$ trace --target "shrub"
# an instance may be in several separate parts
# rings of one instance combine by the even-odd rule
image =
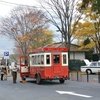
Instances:
[[[69,70],[72,71],[80,71],[80,67],[86,65],[84,61],[82,60],[77,60],[79,59],[75,60],[77,59],[72,59],[70,60],[69,61]]]

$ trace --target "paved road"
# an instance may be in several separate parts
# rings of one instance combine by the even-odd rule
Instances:
[[[79,82],[75,81],[69,81],[69,80],[64,83],[65,84],[60,84],[59,81],[44,81],[41,85],[37,85],[36,82],[30,79],[25,83],[20,83],[20,79],[19,77],[16,84],[13,84],[12,79],[10,76],[7,81],[0,81],[0,100],[100,100],[100,84],[96,83]]]

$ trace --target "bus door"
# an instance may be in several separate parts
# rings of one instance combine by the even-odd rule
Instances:
[[[61,71],[61,66],[62,66],[61,62],[62,64],[61,59],[61,53],[55,53],[53,54],[52,55],[52,61],[53,73],[55,74],[59,74]]]
[[[28,61],[28,56],[21,56],[20,59],[20,76],[29,76],[29,72]]]

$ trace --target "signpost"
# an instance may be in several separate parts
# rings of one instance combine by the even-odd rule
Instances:
[[[9,52],[4,52],[4,59],[6,59],[6,66],[7,64],[7,59],[9,59]]]

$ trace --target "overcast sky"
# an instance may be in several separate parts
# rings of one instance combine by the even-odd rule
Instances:
[[[35,6],[39,4],[35,1],[37,0],[23,0],[25,1],[21,0],[0,0],[0,15],[3,16],[8,15],[11,9],[12,9],[17,6],[19,5],[17,4],[22,5],[24,5]]]
[[[25,1],[21,0],[0,0],[0,17],[5,17],[7,15],[8,17],[10,10],[11,10],[15,7],[19,5],[17,4],[25,5],[34,6],[35,5],[36,6],[37,5],[36,0],[23,0]],[[9,52],[9,54],[12,54],[13,52],[14,45],[13,41],[9,39],[6,37],[0,35],[0,57],[3,56],[4,56],[4,52]]]
[[[7,15],[8,16],[11,10],[17,6],[19,5],[23,5],[34,6],[39,7],[39,5],[36,0],[23,0],[25,1],[21,0],[0,0],[0,17],[5,17]],[[12,54],[13,52],[14,45],[13,41],[7,38],[8,37],[0,36],[0,57],[2,55],[3,57],[4,53],[5,52],[9,52],[9,54]],[[54,26],[51,26],[50,29],[54,31],[55,34],[56,30],[56,28]],[[57,37],[59,36],[57,34],[56,39],[56,41],[60,41],[59,38],[60,37],[62,36]],[[54,28],[55,30],[53,30]]]

